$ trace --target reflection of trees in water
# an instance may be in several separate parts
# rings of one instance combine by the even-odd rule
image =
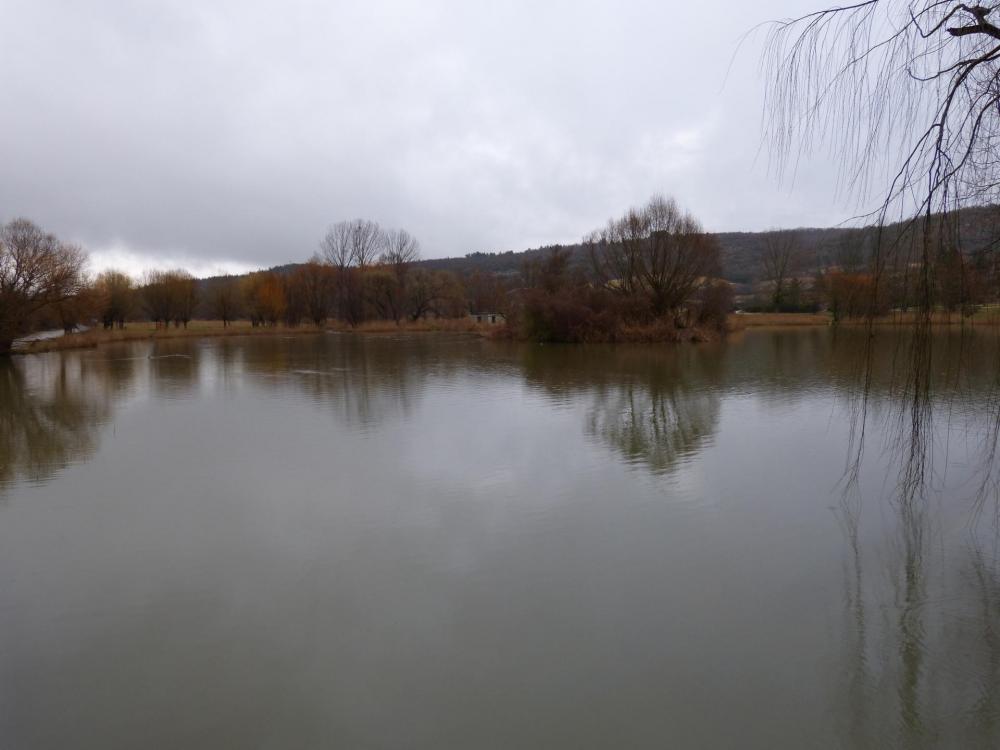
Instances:
[[[0,488],[19,479],[43,481],[72,462],[87,457],[97,449],[99,427],[110,418],[113,404],[132,379],[133,370],[130,364],[99,359],[90,360],[80,355],[65,354],[0,361]]]
[[[874,576],[866,575],[865,558],[859,540],[859,526],[857,510],[844,506],[845,529],[848,545],[846,573],[844,667],[846,746],[863,748],[1000,747],[1000,542],[991,530],[989,544],[983,544],[984,531],[973,529],[956,550],[939,543],[940,531],[923,501],[897,505],[896,527],[887,543],[882,543]]]
[[[182,398],[188,395],[197,384],[201,371],[202,348],[199,342],[166,339],[154,343],[149,349],[148,360],[153,391],[164,398]]]
[[[655,471],[670,471],[677,462],[701,449],[717,428],[722,396],[750,394],[770,408],[787,409],[824,393],[843,400],[862,421],[898,419],[902,409],[912,402],[912,393],[900,389],[893,377],[899,350],[906,350],[906,332],[883,331],[868,368],[869,332],[861,328],[748,332],[727,344],[690,346],[521,346],[434,336],[315,336],[287,339],[265,338],[233,344],[221,343],[215,355],[221,365],[239,360],[237,370],[251,374],[262,388],[292,390],[336,412],[346,424],[366,428],[412,413],[428,386],[428,380],[470,376],[483,379],[475,387],[490,388],[490,377],[521,377],[556,401],[591,399],[585,429],[631,462],[641,463]],[[858,397],[857,382],[867,376],[870,384],[863,404]],[[165,361],[163,367],[182,368],[185,363]],[[953,382],[947,392],[956,392],[960,382]],[[951,349],[939,347],[945,360]],[[903,456],[905,446],[894,447]]]
[[[549,347],[508,345],[463,337],[383,336],[317,336],[289,342],[262,339],[247,345],[242,364],[262,388],[291,390],[327,407],[333,407],[346,424],[362,428],[374,428],[389,419],[404,418],[412,412],[429,387],[456,387],[455,379],[471,378],[470,386],[488,394],[496,379],[522,378],[557,401],[585,400],[590,404],[584,428],[632,462],[642,463],[656,472],[671,470],[679,461],[700,449],[716,430],[720,401],[719,389],[725,357],[723,347]]]
[[[719,391],[724,369],[724,350],[717,346],[680,348],[670,347],[538,347],[525,349],[523,360],[527,381],[556,399],[581,398],[588,400],[586,431],[614,450],[630,463],[642,464],[656,473],[669,472],[686,458],[695,454],[711,439],[717,428],[720,405]]]
[[[367,429],[376,427],[388,420],[410,415],[426,391],[430,379],[446,379],[488,366],[494,357],[483,349],[483,342],[468,338],[413,336],[364,336],[347,334],[303,337],[291,340],[260,339],[249,344],[243,355],[246,372],[256,377],[256,384],[268,389],[288,389],[303,394],[316,403],[335,410],[347,425]]]
[[[926,492],[933,478],[934,451],[947,452],[953,439],[979,441],[982,449],[975,459],[979,477],[981,502],[985,500],[988,490],[998,488],[996,460],[1000,422],[1000,401],[995,392],[1000,350],[996,328],[963,325],[936,327],[927,322],[920,325],[864,330],[866,340],[860,369],[850,386],[854,398],[852,464],[855,476],[866,446],[870,424],[880,425],[888,455],[896,461],[898,470],[897,495],[904,504]],[[937,429],[938,422],[947,428]]]
[[[827,390],[847,406],[851,429],[847,452],[847,479],[856,482],[866,448],[873,447],[890,461],[896,474],[896,499],[902,503],[913,501],[934,485],[934,454],[945,454],[965,439],[982,447],[975,459],[983,496],[1000,487],[996,456],[1000,431],[1000,399],[996,395],[996,374],[1000,366],[1000,339],[994,327],[939,326],[888,326],[835,328],[831,330],[749,332],[740,343],[739,357],[726,369],[729,391],[755,385],[761,399],[784,407]]]
[[[611,393],[605,392],[598,397],[588,417],[588,431],[619,451],[631,463],[641,463],[657,473],[670,471],[686,458],[695,455],[715,433],[719,411],[719,396],[712,391],[699,392],[688,389],[681,382],[654,382],[647,384],[627,383]]]
[[[864,371],[868,331],[853,329],[834,331],[822,329],[755,331],[736,336],[726,344],[654,347],[536,347],[525,350],[524,359],[527,380],[557,399],[588,395],[593,403],[588,415],[587,430],[632,462],[642,463],[657,472],[668,471],[709,442],[717,428],[722,398],[750,394],[768,409],[788,409],[821,395],[833,395],[857,415],[856,384]],[[892,358],[883,355],[872,370],[867,408],[869,416],[896,414],[902,394],[892,389]]]
[[[847,328],[814,335],[747,335],[744,353],[727,367],[727,390],[742,390],[748,378],[769,387],[752,389],[781,405],[824,388],[847,406],[853,425],[848,477],[841,508],[846,544],[842,689],[843,747],[1000,747],[1000,569],[996,528],[972,523],[968,539],[989,537],[988,544],[973,543],[958,547],[942,519],[963,525],[961,502],[996,486],[996,442],[1000,401],[994,396],[999,348],[995,331],[955,327],[934,329],[883,329]],[[865,444],[880,450],[879,463],[888,461],[896,482],[891,493],[891,533],[863,544],[861,534],[862,502],[858,480]],[[885,506],[874,506],[868,513],[882,517]],[[940,508],[931,499],[941,497]]]

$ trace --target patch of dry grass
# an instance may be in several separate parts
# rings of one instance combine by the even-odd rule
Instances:
[[[827,313],[744,313],[729,315],[730,330],[742,330],[748,328],[773,327],[823,326],[833,324],[832,316]],[[1000,326],[1000,308],[987,307],[981,309],[971,316],[964,316],[960,313],[934,312],[931,318],[933,326],[967,325]],[[894,313],[874,320],[873,324],[878,326],[911,325],[917,322],[918,313]],[[870,322],[863,318],[843,319],[838,324],[844,326],[864,326]]]
[[[309,324],[292,328],[283,326],[271,327],[252,327],[248,321],[238,321],[224,327],[221,321],[192,321],[187,328],[157,328],[153,323],[131,323],[125,329],[105,330],[100,328],[27,343],[17,349],[15,353],[34,353],[96,347],[106,344],[129,341],[228,336],[316,334],[322,331]]]
[[[356,327],[351,327],[341,322],[331,322],[327,329],[343,332],[352,332],[366,334],[401,333],[412,332],[435,332],[468,333],[488,337],[490,332],[500,327],[496,325],[480,324],[469,318],[458,318],[456,319],[433,319],[413,321],[403,320],[398,324],[390,320],[382,320],[368,321]]]
[[[936,326],[973,325],[995,326],[1000,325],[1000,312],[995,308],[982,308],[969,317],[960,313],[936,312],[931,314],[931,323]],[[876,325],[911,325],[918,322],[918,313],[895,313],[879,318],[874,321]],[[860,319],[842,322],[849,325],[863,325],[865,321]]]
[[[317,328],[310,323],[298,326],[254,327],[247,321],[237,321],[225,327],[218,321],[191,321],[187,328],[157,328],[153,323],[132,323],[122,330],[105,330],[97,328],[82,332],[27,343],[19,347],[15,353],[24,354],[98,347],[102,345],[128,341],[231,336],[243,336],[304,335],[321,333],[328,330],[366,334],[378,334],[414,332],[437,332],[470,333],[486,337],[495,326],[478,324],[469,319],[404,321],[398,325],[392,321],[369,321],[355,328],[333,320],[326,327]]]
[[[831,316],[825,313],[743,313],[730,315],[728,321],[731,330],[741,330],[746,328],[763,327],[775,327],[822,326],[829,325],[832,320]]]

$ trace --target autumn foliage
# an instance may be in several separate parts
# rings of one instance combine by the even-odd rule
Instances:
[[[69,319],[83,316],[87,312],[78,306],[86,289],[83,271],[86,256],[80,248],[64,243],[26,219],[16,219],[0,226],[0,354],[8,353],[15,339],[31,331],[41,316],[47,315],[65,320],[68,328],[76,325]]]

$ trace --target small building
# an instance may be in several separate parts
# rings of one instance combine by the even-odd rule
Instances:
[[[503,314],[494,312],[478,312],[474,313],[470,313],[469,318],[475,322],[481,324],[496,325],[505,323],[506,319]]]

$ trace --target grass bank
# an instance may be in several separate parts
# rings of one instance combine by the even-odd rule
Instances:
[[[729,325],[731,330],[743,330],[749,328],[780,327],[824,326],[833,324],[833,317],[828,313],[743,313],[729,315]],[[1000,307],[986,307],[969,316],[956,312],[936,312],[931,315],[931,323],[936,326],[1000,326]],[[872,323],[877,326],[903,326],[912,325],[918,322],[918,314],[910,312],[896,312],[889,315],[877,318]],[[863,318],[841,319],[838,325],[849,327],[867,326],[869,322]]]
[[[749,313],[731,314],[728,319],[729,327],[733,330],[741,330],[746,328],[767,327],[777,327],[822,326],[829,325],[832,320],[831,316],[825,313]]]
[[[13,353],[24,354],[99,347],[103,345],[131,341],[243,336],[266,336],[313,335],[329,331],[381,334],[412,332],[446,332],[488,335],[491,327],[462,319],[458,320],[403,321],[399,324],[389,321],[372,321],[353,328],[335,321],[322,329],[306,323],[298,326],[253,327],[248,321],[237,321],[225,326],[219,321],[198,320],[190,322],[187,328],[157,328],[153,323],[131,323],[123,330],[106,330],[98,328],[42,340],[27,342],[19,346]]]
[[[150,323],[132,323],[122,330],[95,329],[22,344],[13,353],[24,354],[99,347],[106,344],[132,341],[208,337],[313,335],[327,331],[378,335],[430,332],[462,333],[488,338],[519,339],[516,332],[506,327],[481,324],[465,318],[453,319],[409,321],[370,321],[353,328],[335,320],[323,328],[317,328],[310,324],[296,326],[254,327],[247,321],[237,321],[225,327],[220,321],[199,320],[190,322],[187,328],[158,328]],[[727,328],[731,333],[751,328],[807,327],[829,326],[833,319],[828,313],[743,313],[729,315]],[[713,331],[665,329],[661,326],[627,326],[621,330],[615,340],[621,343],[653,343],[714,340],[720,336]],[[970,317],[955,313],[934,313],[934,325],[1000,326],[1000,309],[983,309]],[[915,314],[897,313],[877,320],[875,325],[907,325],[915,322]],[[865,325],[865,320],[842,320],[840,325],[851,326]]]
[[[936,326],[955,326],[959,325],[972,326],[995,326],[1000,325],[1000,310],[994,307],[987,307],[977,311],[971,315],[964,315],[960,313],[936,312],[931,314],[931,323]],[[912,325],[918,322],[918,313],[898,312],[875,320],[875,325]],[[863,325],[865,321],[861,320],[851,320],[842,323],[853,325]]]
[[[368,334],[379,334],[433,332],[466,333],[485,337],[500,326],[477,323],[467,318],[457,319],[437,319],[412,321],[406,320],[399,323],[389,320],[381,320],[369,321],[355,327],[351,327],[341,322],[332,322],[327,326],[327,330]]]

